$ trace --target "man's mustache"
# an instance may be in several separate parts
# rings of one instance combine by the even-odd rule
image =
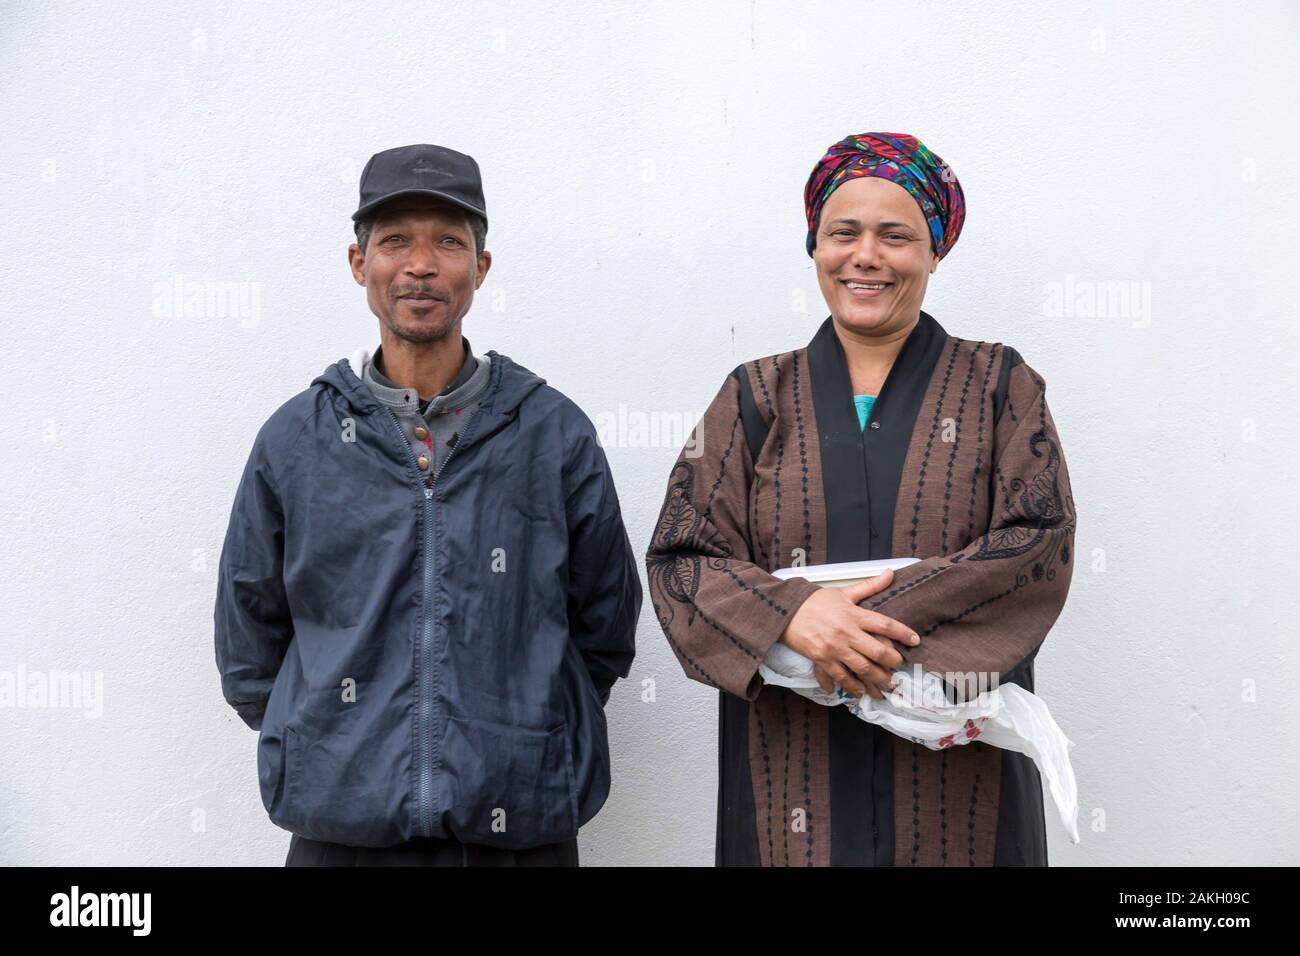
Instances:
[[[401,290],[396,293],[395,297],[400,298],[414,296],[423,296],[441,300],[447,298],[436,289],[417,287]]]

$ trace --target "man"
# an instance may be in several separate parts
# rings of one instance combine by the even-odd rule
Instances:
[[[337,362],[274,413],[258,432],[234,504],[219,566],[215,646],[224,697],[251,728],[259,730],[258,769],[262,799],[272,821],[294,834],[286,864],[577,865],[576,833],[602,807],[611,785],[604,708],[615,680],[629,673],[642,594],[608,463],[588,417],[544,380],[495,350],[475,356],[461,326],[492,261],[484,245],[487,222],[478,166],[471,157],[441,147],[416,144],[375,154],[362,173],[349,266],[379,321],[380,347]]]

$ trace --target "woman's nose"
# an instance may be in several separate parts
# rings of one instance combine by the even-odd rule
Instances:
[[[875,236],[864,233],[854,245],[851,256],[851,263],[864,269],[881,264],[881,250],[880,245]]]

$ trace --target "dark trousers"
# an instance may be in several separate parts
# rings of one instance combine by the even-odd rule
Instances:
[[[454,839],[418,838],[391,847],[377,848],[356,847],[312,840],[293,833],[284,866],[579,866],[577,839],[523,850],[509,850],[474,844],[464,844]]]

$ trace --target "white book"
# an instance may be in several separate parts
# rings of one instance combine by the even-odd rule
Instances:
[[[919,562],[919,558],[907,557],[865,561],[846,562],[786,568],[781,568],[771,573],[779,579],[803,578],[822,587],[847,587],[871,577],[878,576],[886,570],[897,570]]]

